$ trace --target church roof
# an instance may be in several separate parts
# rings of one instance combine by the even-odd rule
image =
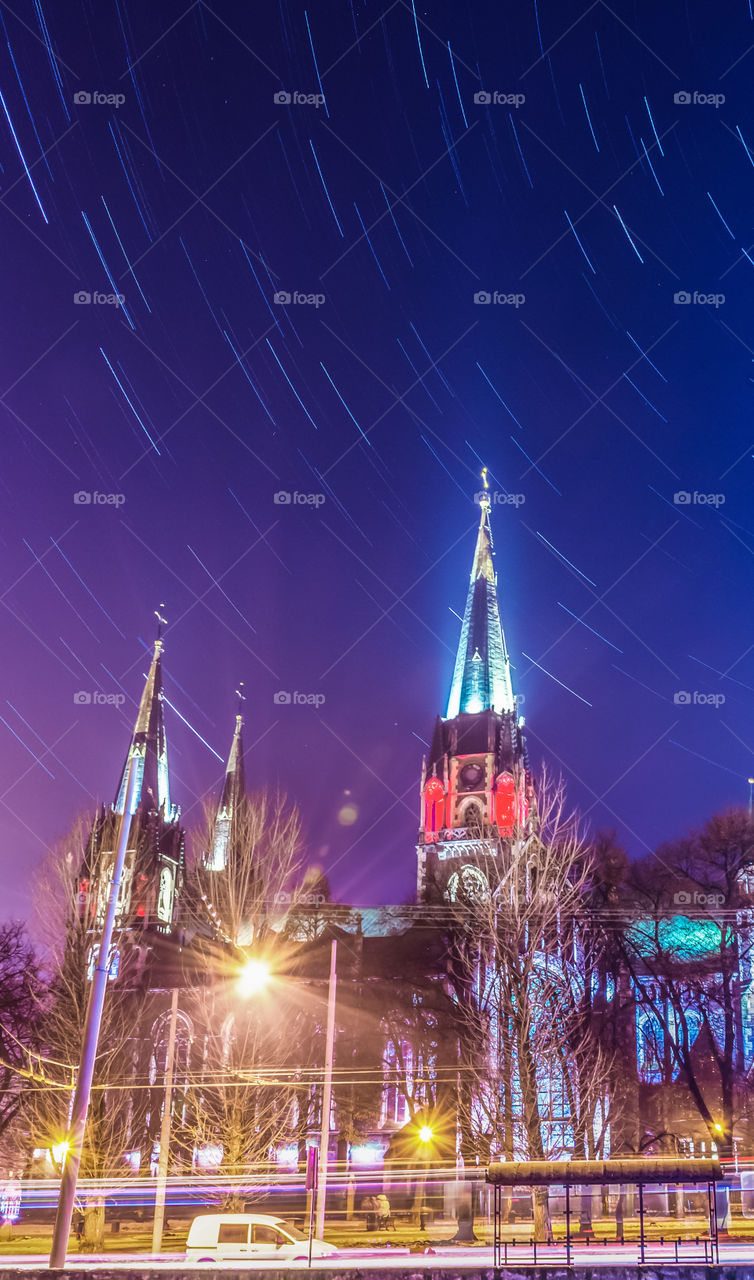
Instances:
[[[510,661],[507,651],[500,618],[490,518],[490,501],[486,485],[480,496],[480,522],[465,611],[446,716],[449,720],[463,713],[476,713],[489,709],[499,713],[513,713],[515,709],[510,672]]]
[[[153,655],[140,703],[130,746],[127,755],[114,807],[115,813],[122,813],[125,807],[130,761],[138,773],[132,812],[160,812],[167,822],[174,817],[170,804],[166,737],[163,713],[162,674],[161,658],[163,643],[159,637],[155,643]]]

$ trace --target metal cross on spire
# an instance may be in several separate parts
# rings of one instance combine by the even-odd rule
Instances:
[[[165,605],[163,601],[154,612],[157,622],[157,640],[161,642],[163,630],[163,627],[167,626],[167,619],[163,616],[162,612],[165,608]]]

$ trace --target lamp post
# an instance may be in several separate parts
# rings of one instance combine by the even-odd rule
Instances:
[[[137,781],[137,774],[132,756],[129,762],[129,775],[106,914],[93,975],[84,1029],[81,1057],[72,1107],[70,1124],[64,1160],[49,1264],[50,1268],[62,1268],[65,1262],[82,1152],[109,969],[109,956],[131,823],[131,812]]]
[[[328,996],[325,1063],[324,1071],[318,1181],[316,1209],[316,1237],[321,1239],[324,1231],[328,1166],[334,1049],[335,1015],[337,972],[337,938],[332,938]]]
[[[153,1227],[152,1251],[155,1255],[160,1252],[163,1233],[172,1113],[172,1097],[178,1006],[178,988],[175,987],[172,994],[166,1064],[164,1104],[161,1126],[158,1170]]]

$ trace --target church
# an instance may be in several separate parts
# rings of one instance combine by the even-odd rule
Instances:
[[[522,1085],[521,1046],[513,1046],[499,1009],[486,1012],[485,1043],[470,1058],[464,1000],[479,1008],[490,966],[476,943],[459,945],[459,919],[477,918],[510,889],[511,867],[538,847],[541,814],[500,613],[489,493],[485,475],[463,623],[445,713],[438,715],[421,772],[418,822],[416,902],[413,906],[353,907],[324,900],[310,907],[291,888],[288,911],[262,905],[264,870],[246,886],[253,911],[262,911],[265,936],[280,943],[288,971],[314,998],[278,1012],[301,1037],[274,1090],[247,1083],[234,1097],[255,1114],[254,1137],[230,1162],[237,1171],[260,1159],[284,1170],[302,1166],[306,1146],[318,1142],[327,958],[331,937],[343,941],[338,977],[336,1072],[331,1129],[331,1157],[363,1169],[417,1161],[419,1131],[433,1132],[432,1160],[448,1165],[531,1156],[520,1114],[531,1104]],[[221,1062],[227,1072],[250,1039],[238,1010],[222,1012],[215,994],[208,995],[208,972],[239,945],[221,919],[222,883],[234,874],[242,811],[248,800],[244,775],[243,706],[239,704],[210,840],[194,876],[187,867],[179,807],[172,802],[162,686],[163,639],[159,631],[114,803],[96,815],[77,883],[79,921],[89,940],[87,969],[93,970],[121,820],[129,822],[128,848],[108,969],[113,990],[147,992],[128,1057],[136,1074],[147,1072],[151,1085],[142,1106],[131,1109],[123,1151],[134,1169],[155,1169],[172,988],[179,987],[173,1131],[182,1171],[228,1169],[228,1119],[211,1066]],[[678,1101],[679,1070],[658,1048],[662,1019],[646,1003],[647,987],[609,958],[588,967],[588,943],[554,912],[548,926],[560,969],[557,980],[541,978],[546,966],[536,960],[526,981],[554,998],[567,963],[588,976],[589,1033],[609,1044],[613,1065],[588,1098],[588,1120],[582,1119],[567,1068],[550,1075],[535,1063],[531,1067],[543,1158],[577,1154],[606,1155],[654,1149],[676,1127],[674,1150],[704,1155],[706,1130]],[[738,971],[740,1052],[751,1054],[749,965],[742,960]],[[526,891],[543,875],[544,857],[532,852]],[[610,1096],[620,1097],[621,1115],[609,1121]],[[136,772],[129,814],[125,813],[130,772]],[[261,936],[258,922],[247,931],[250,947]],[[467,977],[458,978],[461,955]]]

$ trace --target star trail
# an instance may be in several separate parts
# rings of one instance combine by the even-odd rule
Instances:
[[[503,626],[525,708],[532,762],[562,768],[570,799],[638,855],[747,796],[754,749],[751,470],[754,464],[752,84],[754,25],[748,3],[606,4],[332,0],[331,4],[82,0],[64,9],[29,0],[0,14],[0,221],[3,230],[2,375],[3,454],[0,853],[9,883],[6,914],[28,914],[31,871],[81,813],[115,796],[156,609],[164,600],[166,716],[173,797],[190,829],[220,785],[239,681],[244,680],[248,786],[282,790],[301,807],[309,861],[333,873],[333,890],[346,902],[402,901],[413,891],[421,750],[447,700],[473,548],[481,465],[494,477],[491,515]],[[319,703],[276,702],[281,690],[316,695]],[[346,827],[337,818],[346,790],[358,817]],[[677,699],[693,691],[724,694],[724,703]]]

